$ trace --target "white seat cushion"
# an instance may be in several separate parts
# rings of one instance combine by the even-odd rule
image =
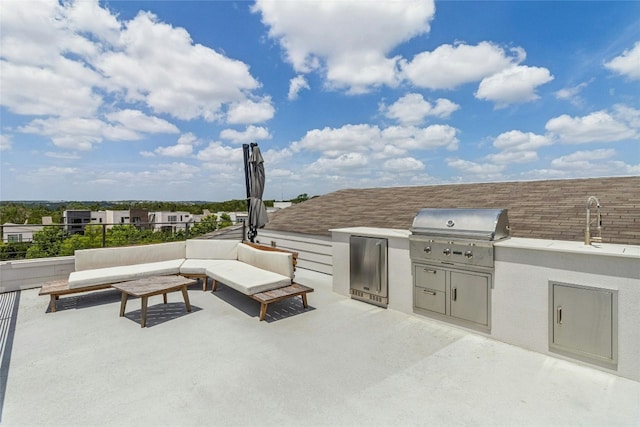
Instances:
[[[165,261],[141,264],[102,268],[72,272],[69,277],[69,288],[73,289],[97,285],[108,284],[132,280],[154,276],[172,275],[179,274],[179,270],[185,259],[177,259]]]
[[[205,275],[208,268],[215,269],[220,263],[224,263],[226,260],[199,259],[187,259],[180,267],[180,274],[190,274]]]
[[[262,292],[290,285],[291,283],[291,278],[280,274],[258,268],[240,261],[226,260],[222,260],[215,267],[207,268],[206,275],[234,289],[247,295],[251,295]]]

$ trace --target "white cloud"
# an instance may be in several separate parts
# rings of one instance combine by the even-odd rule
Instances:
[[[120,49],[104,53],[96,63],[99,70],[104,73],[111,83],[125,92],[126,98],[131,101],[144,101],[154,112],[168,114],[180,119],[188,120],[200,117],[210,121],[221,117],[221,104],[245,101],[245,92],[258,88],[259,84],[250,74],[247,64],[228,58],[207,47],[193,43],[187,31],[161,22],[152,13],[140,12],[134,19],[125,23],[120,38]]]
[[[149,116],[138,110],[126,109],[110,113],[105,115],[109,121],[118,123],[127,128],[133,131],[138,131],[148,133],[179,133],[179,129],[173,124],[157,117]]]
[[[47,67],[17,64],[0,59],[0,105],[6,106],[11,112],[22,115],[53,115],[67,117],[88,117],[95,114],[102,103],[102,98],[92,91],[91,86],[81,79],[76,78],[78,73],[74,75],[66,73],[64,69],[60,70]],[[82,71],[88,75],[94,72],[87,70]],[[92,80],[88,76],[85,80]]]
[[[448,158],[446,161],[448,166],[458,170],[466,176],[472,175],[476,178],[493,179],[500,177],[506,166],[503,164],[478,163],[457,158]]]
[[[620,55],[610,61],[605,63],[604,66],[608,69],[627,77],[633,80],[640,79],[640,40],[634,44],[633,48],[626,50]]]
[[[432,125],[425,128],[393,126],[385,129],[381,132],[382,140],[386,143],[397,147],[404,150],[433,150],[439,148],[445,148],[448,150],[455,150],[458,148],[457,129],[447,125]]]
[[[11,137],[5,134],[0,134],[0,151],[7,151],[11,149],[12,148],[12,144]]]
[[[257,102],[247,99],[230,105],[227,114],[227,123],[232,124],[248,124],[265,122],[273,118],[275,111],[270,97],[266,97]]]
[[[367,166],[369,162],[366,156],[362,153],[346,153],[333,158],[322,157],[318,159],[310,165],[308,167],[310,172],[322,175],[322,174],[330,172],[354,172],[354,169],[361,169]]]
[[[368,91],[371,87],[385,84],[393,86],[398,82],[397,58],[389,58],[385,56],[397,45],[429,30],[429,22],[433,18],[435,9],[432,1],[405,0],[377,2],[361,1],[309,2],[305,1],[293,2],[258,0],[252,10],[261,13],[263,23],[269,27],[269,36],[279,41],[295,71],[300,74],[325,69],[329,87],[346,88],[353,93]]]
[[[190,157],[193,153],[193,147],[199,145],[199,142],[195,135],[191,133],[187,133],[180,136],[178,140],[176,145],[167,147],[158,147],[154,152],[162,156],[173,157]],[[144,156],[148,156],[149,155],[140,153]]]
[[[565,114],[551,119],[546,123],[545,128],[550,132],[556,135],[562,142],[571,143],[610,142],[620,141],[628,139],[637,139],[639,136],[637,122],[628,123],[628,118],[636,117],[638,110],[620,106],[618,111],[622,111],[622,115],[615,116],[604,110],[595,112],[583,117],[571,117]],[[634,123],[637,127],[631,127]]]
[[[105,127],[105,123],[97,119],[75,118],[68,118],[64,119],[54,118],[49,119],[35,119],[28,124],[18,129],[21,132],[46,136],[58,147],[77,150],[90,150],[94,144],[103,142],[103,134]]]
[[[538,160],[538,154],[534,151],[523,151],[506,151],[495,154],[491,154],[485,157],[487,160],[495,164],[501,164],[508,165],[518,163],[526,163],[533,162]]]
[[[238,131],[234,129],[226,129],[220,132],[220,138],[231,141],[232,143],[239,144],[271,139],[271,136],[267,128],[250,125],[243,131]]]
[[[565,101],[569,101],[573,105],[579,107],[583,107],[584,101],[580,96],[581,91],[589,85],[593,80],[593,79],[588,82],[584,82],[572,87],[567,87],[559,90],[555,92],[556,99]]]
[[[290,148],[295,152],[299,152],[303,150],[315,152],[322,152],[324,156],[335,158],[345,153],[362,152],[369,152],[379,158],[384,158],[383,152],[392,155],[403,154],[411,150],[434,150],[440,148],[445,148],[449,150],[454,150],[458,148],[457,129],[447,125],[432,125],[425,128],[415,127],[394,126],[382,129],[377,126],[365,124],[358,125],[346,125],[340,128],[328,128],[309,130],[302,139],[293,143]]]
[[[76,160],[81,158],[78,153],[74,152],[46,152],[45,155],[46,156],[51,158],[69,160]]]
[[[394,103],[388,106],[382,106],[381,109],[384,113],[386,117],[393,119],[404,125],[419,125],[423,123],[426,117],[431,116],[442,118],[447,118],[454,112],[458,110],[460,106],[446,99],[441,98],[437,99],[435,105],[425,100],[421,94],[415,93],[410,93],[400,98]]]
[[[50,0],[37,2],[9,1],[3,3],[0,17],[2,56],[0,63],[0,104],[16,115],[29,116],[29,123],[20,127],[20,131],[48,137],[57,146],[77,150],[87,150],[104,140],[138,140],[150,133],[179,133],[179,129],[172,123],[155,115],[162,114],[184,120],[227,120],[231,123],[253,123],[268,120],[275,114],[270,98],[257,96],[254,92],[261,84],[250,74],[248,65],[194,42],[186,30],[161,22],[153,13],[141,12],[129,21],[122,20],[95,0],[61,2]],[[175,149],[186,154],[184,146]]]
[[[388,172],[401,173],[414,173],[418,171],[424,170],[424,163],[412,157],[406,157],[400,158],[390,159],[384,162],[383,166],[384,170]]]
[[[497,153],[485,156],[485,160],[496,165],[506,165],[528,163],[533,162],[538,160],[536,149],[553,144],[553,139],[545,135],[538,135],[531,132],[524,132],[517,130],[512,130],[501,134],[494,139],[493,146],[501,151]]]
[[[211,169],[216,171],[216,173],[227,173],[242,167],[243,163],[243,150],[239,147],[232,147],[223,145],[221,142],[211,142],[208,146],[198,152],[196,156],[198,160],[200,160],[205,168]]]
[[[379,143],[380,137],[380,129],[376,126],[365,124],[359,125],[346,125],[340,128],[332,128],[326,127],[322,129],[315,129],[308,131],[304,137],[299,141],[293,143],[291,147],[294,152],[298,152],[302,150],[321,152],[332,157],[336,157],[345,152],[366,151],[370,145]]]
[[[503,70],[482,80],[475,95],[478,99],[482,99],[494,102],[499,107],[514,103],[522,103],[532,101],[540,98],[535,92],[537,87],[554,79],[548,69],[539,67],[519,66],[515,66]]]
[[[301,90],[305,89],[309,90],[310,87],[306,79],[303,75],[298,75],[291,79],[289,88],[288,97],[289,100],[294,100],[298,98],[298,95]]]
[[[415,86],[431,89],[453,89],[462,84],[478,81],[522,62],[527,56],[522,48],[514,48],[507,52],[502,48],[490,42],[481,42],[475,46],[463,44],[452,45],[446,44],[440,46],[431,52],[423,52],[415,55],[411,61],[402,61],[401,67],[405,77]]]
[[[531,132],[523,132],[516,130],[512,130],[501,134],[494,140],[493,145],[496,148],[507,151],[526,151],[535,150],[538,148],[552,144],[553,142],[548,136],[538,135]]]

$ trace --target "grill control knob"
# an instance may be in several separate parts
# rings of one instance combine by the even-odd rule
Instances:
[[[467,250],[464,254],[464,255],[467,259],[471,259],[473,256],[473,254],[471,250]]]
[[[450,256],[451,254],[451,250],[448,248],[446,248],[443,250],[443,254],[447,256]]]
[[[431,247],[428,246],[424,248],[424,252],[427,254],[430,254],[432,252]]]

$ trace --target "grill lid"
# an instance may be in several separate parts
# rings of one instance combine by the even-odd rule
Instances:
[[[507,214],[507,209],[448,209],[424,208],[417,212],[410,232],[417,235],[442,236],[448,237],[487,240],[499,240],[509,236],[509,224]]]

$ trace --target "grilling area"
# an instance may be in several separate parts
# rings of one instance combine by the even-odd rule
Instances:
[[[427,200],[404,215],[403,227],[389,214],[387,224],[359,217],[358,222],[320,222],[308,215],[306,222],[292,223],[292,218],[315,206],[316,215],[324,215],[318,199],[307,201],[258,231],[257,242],[299,252],[295,281],[314,288],[306,310],[299,301],[287,300],[271,306],[264,322],[258,322],[259,304],[222,285],[213,295],[197,286],[188,289],[192,312],[186,313],[179,293],[169,294],[167,307],[150,302],[147,328],[139,328],[140,309],[118,318],[120,295],[111,289],[62,299],[57,313],[47,313],[47,300],[37,295],[37,288],[1,294],[4,323],[0,424],[5,425],[500,425],[637,425],[640,418],[640,244],[606,241],[614,234],[612,205],[621,193],[630,194],[604,179],[608,195],[587,179],[587,193],[575,195],[580,225],[573,240],[522,237],[522,210],[498,200],[483,207],[435,206]],[[351,280],[352,237],[374,239],[372,265],[386,267],[386,301],[354,297]],[[593,189],[602,206],[604,243],[584,245],[585,204]],[[570,302],[581,301],[580,314],[604,313],[594,321],[590,315],[577,319],[577,332],[564,333],[564,327],[575,327]],[[384,290],[381,281],[364,290],[375,297]],[[567,197],[573,197],[560,183],[553,183]],[[308,233],[310,227],[325,228],[322,234]],[[633,222],[624,221],[625,229],[634,234]],[[583,335],[584,329],[598,332],[597,337]],[[353,217],[352,204],[341,206]],[[636,185],[640,179],[634,178],[623,182]]]

